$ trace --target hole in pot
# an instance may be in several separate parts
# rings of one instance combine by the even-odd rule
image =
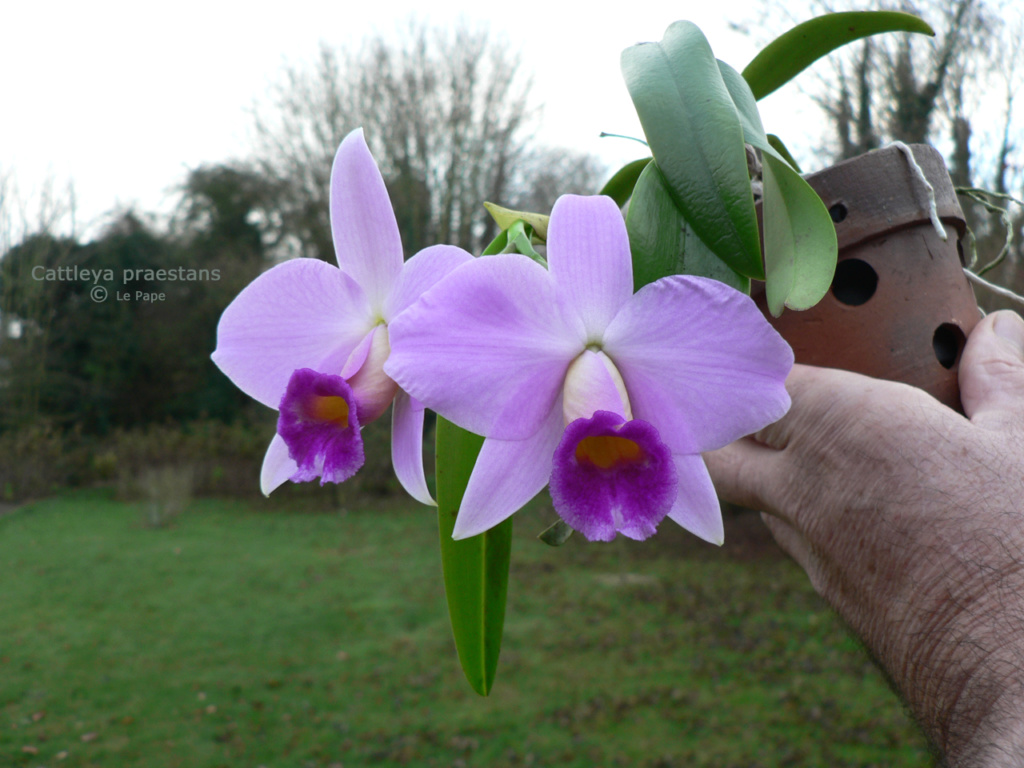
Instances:
[[[850,258],[840,261],[837,265],[831,289],[836,299],[843,304],[851,306],[859,306],[871,299],[877,289],[878,277],[874,269],[865,261]]]
[[[838,223],[842,221],[846,218],[848,212],[846,206],[842,203],[837,203],[829,208],[829,213],[831,218],[834,223]]]
[[[965,334],[956,324],[944,323],[937,328],[933,336],[933,348],[938,361],[945,369],[952,369],[957,362],[966,340]]]
[[[956,243],[958,256],[962,267],[966,267],[966,260],[963,246],[962,242],[959,238]]]

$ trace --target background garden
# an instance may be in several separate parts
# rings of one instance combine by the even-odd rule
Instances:
[[[447,622],[433,512],[403,496],[390,470],[387,417],[365,428],[367,466],[344,486],[288,485],[266,500],[258,494],[259,468],[277,416],[239,393],[210,361],[219,314],[243,286],[286,257],[334,258],[326,207],[330,162],[342,136],[361,124],[388,183],[407,254],[441,241],[479,253],[495,232],[479,201],[545,212],[561,192],[594,193],[613,170],[572,149],[539,145],[532,137],[536,116],[524,65],[507,39],[463,26],[444,30],[414,23],[399,35],[371,37],[357,50],[324,49],[305,66],[287,66],[254,117],[254,143],[247,157],[191,168],[181,180],[173,216],[123,209],[94,234],[75,232],[73,190],[54,187],[34,201],[20,197],[13,175],[0,170],[0,732],[0,766],[635,766],[932,765],[927,748],[873,664],[772,541],[755,512],[726,510],[726,545],[718,550],[667,524],[649,541],[549,548],[535,538],[555,517],[543,495],[517,517],[505,639],[495,689],[489,698],[476,697],[462,679]],[[822,144],[794,153],[811,170],[896,140],[933,143],[944,152],[955,184],[1024,195],[1016,101],[1024,68],[1009,7],[994,0],[920,1],[915,10],[939,31],[935,41],[873,38],[830,60],[810,95],[822,106]],[[1021,214],[1009,206],[1004,217],[965,201],[982,264],[1004,256],[987,277],[1020,291]],[[1005,94],[1004,110],[981,126],[973,111],[980,92]],[[115,300],[124,291],[165,295],[161,302]],[[978,296],[987,310],[1007,306],[1003,300]]]

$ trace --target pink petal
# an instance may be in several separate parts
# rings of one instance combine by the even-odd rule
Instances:
[[[427,290],[455,269],[473,260],[472,255],[457,246],[437,245],[426,248],[415,255],[406,262],[385,305],[383,317],[387,322],[409,306]]]
[[[718,448],[773,422],[787,412],[790,402],[784,383],[793,362],[792,352],[784,340],[772,329],[749,297],[717,281],[705,278],[672,276],[643,287],[609,326],[605,335],[603,348],[622,374],[635,418],[653,423],[674,453],[693,454]]]
[[[678,495],[668,516],[685,529],[710,543],[721,545],[724,540],[724,531],[720,504],[704,461],[699,455],[686,455],[674,454],[673,458],[678,476]]]
[[[392,417],[392,462],[396,475],[406,492],[416,500],[427,505],[437,505],[430,494],[425,477],[423,463],[423,439],[424,407],[400,389],[394,399]]]
[[[370,333],[368,351],[363,356],[360,366],[355,372],[348,374],[348,383],[351,387],[358,405],[358,416],[360,424],[365,425],[379,418],[391,404],[398,390],[393,380],[384,373],[383,365],[390,353],[387,327],[378,324]],[[347,365],[346,369],[352,368]]]
[[[547,416],[541,428],[529,439],[519,441],[485,440],[463,498],[453,532],[453,539],[463,539],[479,534],[502,522],[522,507],[544,488],[551,474],[553,453],[563,432],[561,409],[555,406]]]
[[[372,326],[370,309],[364,293],[353,279],[332,265],[313,259],[296,259],[279,265],[264,273],[243,290],[225,310],[218,325],[217,347],[211,358],[236,386],[263,404],[276,409],[294,370],[307,367],[330,373],[338,372],[346,359]]]
[[[585,348],[581,327],[566,320],[560,312],[547,271],[525,256],[510,254],[478,258],[454,271],[393,320],[389,327],[391,351],[385,370],[402,389],[449,420],[474,433],[502,440],[524,439],[536,433],[561,393],[562,383],[569,363]]]
[[[335,157],[331,175],[330,202],[331,226],[338,264],[342,270],[353,277],[366,293],[375,312],[380,312],[403,265],[403,250],[395,215],[381,174],[369,151],[361,128],[350,132],[342,142]]]
[[[596,411],[610,411],[623,417],[627,420],[631,419],[631,411],[621,376],[614,368],[609,358],[603,353],[588,349],[575,359],[568,369],[563,388],[563,408],[564,422],[568,424],[578,419],[590,419]]]
[[[267,450],[261,470],[260,485],[262,493],[267,496],[294,475],[298,469],[296,462],[290,458],[288,446],[280,435],[275,433],[274,437]]]
[[[559,198],[552,211],[547,238],[548,265],[560,299],[582,319],[589,340],[599,340],[609,323],[633,293],[632,265],[627,232],[620,210],[610,198],[602,196],[585,197],[566,195]]]
[[[378,326],[373,326],[360,341],[352,351],[342,365],[339,375],[348,380],[357,373],[364,365],[372,347]]]

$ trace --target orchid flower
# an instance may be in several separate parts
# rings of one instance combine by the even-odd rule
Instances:
[[[650,536],[665,515],[703,539],[720,544],[724,538],[720,506],[700,452],[717,449],[780,418],[790,407],[784,381],[794,361],[790,348],[768,324],[749,297],[715,280],[686,276],[665,277],[633,294],[632,266],[627,234],[619,209],[610,198],[565,196],[558,200],[551,214],[547,240],[548,269],[519,254],[486,256],[464,266],[429,290],[390,325],[392,351],[384,370],[405,391],[456,424],[485,438],[457,517],[453,537],[467,538],[493,527],[518,510],[548,483],[555,509],[565,522],[591,540],[610,540],[618,533],[640,540]]]
[[[287,480],[341,482],[356,472],[364,461],[360,428],[383,414],[393,401],[392,459],[397,477],[410,495],[424,503],[433,503],[424,478],[422,457],[423,407],[384,373],[383,366],[389,354],[389,324],[425,290],[472,257],[460,248],[433,245],[404,262],[399,230],[383,179],[366,145],[360,128],[343,139],[332,166],[330,197],[331,225],[338,267],[316,259],[293,259],[268,270],[243,290],[221,315],[214,361],[240,389],[257,400],[280,411],[278,430],[267,451],[261,473],[261,489],[267,495]]]

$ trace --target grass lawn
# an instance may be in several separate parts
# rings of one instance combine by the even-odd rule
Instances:
[[[171,528],[143,528],[140,506],[115,502],[107,492],[90,491],[32,504],[0,518],[0,766],[355,768],[359,766],[549,766],[666,768],[704,766],[931,766],[926,746],[877,672],[808,585],[802,573],[773,547],[754,515],[731,518],[722,550],[698,542],[667,521],[653,540],[594,545],[573,537],[562,549],[550,549],[533,538],[554,518],[542,503],[517,517],[505,639],[494,692],[487,699],[475,695],[462,678],[447,624],[433,512],[398,500],[338,513],[292,513],[260,503],[196,500]]]

